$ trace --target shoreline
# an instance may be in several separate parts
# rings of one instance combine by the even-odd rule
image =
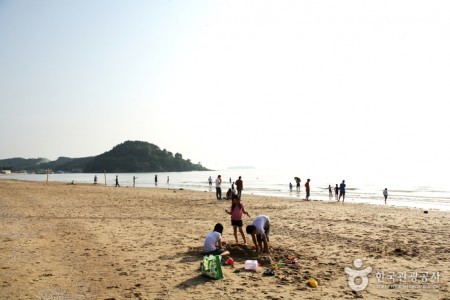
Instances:
[[[349,192],[346,198],[346,204],[363,204],[373,206],[386,207],[411,208],[426,211],[433,211],[450,212],[450,206],[448,207],[444,204],[437,202],[434,205],[429,202],[414,202],[414,201],[406,203],[400,202],[395,199],[388,199],[388,204],[384,204],[381,194],[379,200],[375,200],[365,197],[359,197],[355,199],[355,195]],[[132,187],[132,185],[122,185],[121,188],[164,189],[175,189],[173,190],[182,189],[197,192],[202,192],[215,193],[215,188],[208,188],[207,186],[203,188],[193,188],[181,186],[180,188],[167,186],[163,181],[157,188],[152,184],[148,184],[144,187],[140,182],[136,187]],[[307,201],[303,198],[305,194],[303,189],[299,194],[294,190],[287,195],[273,194],[267,192],[247,194],[245,189],[243,194],[247,196],[264,197],[268,197],[280,199],[287,199],[300,202]],[[325,203],[342,203],[335,200],[328,200],[326,195],[319,199],[314,199],[314,193],[312,193],[312,199],[309,201],[317,201]],[[1,178],[0,176],[0,180],[15,180],[27,182],[37,182],[46,183],[45,179],[42,181],[36,180]],[[48,183],[55,183],[68,184],[68,181],[53,180],[49,180]],[[75,182],[76,185],[94,186],[93,184],[86,182]],[[106,185],[100,180],[98,186],[109,187],[115,187],[112,185]],[[227,187],[222,188],[222,195],[225,196]],[[357,189],[355,188],[348,188],[349,191]],[[321,187],[323,195],[325,189]],[[411,192],[410,190],[406,190],[407,194]],[[39,174],[37,175],[45,176],[45,174]],[[15,173],[18,175],[23,175],[20,173]]]
[[[162,188],[118,188],[80,184],[29,182],[10,180],[0,182],[0,283],[0,299],[71,298],[106,299],[138,298],[143,299],[202,299],[238,297],[245,299],[290,299],[294,298],[327,299],[363,297],[368,298],[416,298],[441,299],[450,294],[450,254],[447,237],[450,233],[450,214],[434,210],[426,214],[417,209],[368,205],[341,205],[319,201],[292,201],[282,198],[243,195],[243,201],[252,218],[244,218],[245,227],[257,214],[267,214],[271,219],[270,256],[257,255],[240,244],[235,244],[229,216],[223,212],[230,207],[229,201],[216,201],[214,193]],[[203,256],[200,252],[205,236],[217,222],[224,224],[223,238],[230,243],[232,256],[236,262],[235,269],[223,265],[224,279],[216,281],[202,276],[197,268]],[[367,289],[357,292],[350,288],[345,268],[357,269],[352,264],[359,258],[372,269]],[[246,258],[283,263],[293,256],[298,259],[299,265],[286,265],[277,270],[276,276],[264,276],[265,265],[253,273],[242,270]],[[416,286],[410,277],[401,282],[392,282],[375,276],[382,273],[389,274],[429,272],[429,288]],[[319,282],[318,288],[309,287],[306,282],[311,276]],[[439,281],[430,277],[432,273],[439,274]],[[390,285],[398,284],[396,288],[384,288]]]

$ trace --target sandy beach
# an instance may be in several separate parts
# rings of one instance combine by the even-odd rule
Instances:
[[[230,207],[229,200],[216,201],[214,192],[145,188],[111,187],[88,185],[0,180],[0,299],[226,299],[230,298],[253,299],[450,299],[450,214],[433,210],[426,213],[419,209],[353,204],[332,203],[252,196],[243,193],[243,202],[252,219],[244,217],[244,226],[250,224],[256,215],[265,214],[271,218],[270,255],[256,255],[251,248],[251,238],[247,236],[249,245],[235,244],[230,218],[224,211]],[[202,257],[201,250],[205,236],[219,222],[225,226],[223,238],[231,244],[227,247],[236,262],[234,267],[223,266],[224,280],[212,280],[200,274],[199,267]],[[358,292],[350,287],[345,267],[353,274],[370,267],[368,287]],[[285,263],[293,257],[298,260],[298,264],[283,264],[276,272],[275,276],[264,276],[263,271],[272,263]],[[263,264],[256,272],[243,270],[245,259],[257,259]],[[306,283],[312,276],[320,285],[314,289]],[[364,266],[354,266],[355,259],[361,259]],[[359,277],[354,284],[362,283]]]

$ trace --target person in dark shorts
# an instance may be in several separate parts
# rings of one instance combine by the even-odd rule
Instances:
[[[339,196],[339,200],[337,201],[340,201],[341,196],[343,199],[342,203],[343,201],[344,203],[345,197],[345,190],[346,186],[345,181],[344,179],[340,185],[339,189],[340,191]]]
[[[246,238],[242,228],[243,226],[242,215],[245,214],[249,217],[251,216],[245,211],[244,206],[241,202],[238,195],[233,195],[232,203],[230,211],[225,210],[225,212],[231,215],[231,223],[233,227],[234,235],[237,244],[238,242],[237,229],[239,229],[239,231],[243,239],[244,244],[246,244]]]
[[[339,192],[339,188],[337,183],[334,189],[335,195],[335,200],[340,200],[338,198]]]

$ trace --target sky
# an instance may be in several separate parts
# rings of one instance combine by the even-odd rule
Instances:
[[[194,1],[41,0],[0,0],[0,159],[15,157],[56,159],[60,156],[79,157],[98,155],[127,140],[146,141],[212,169],[220,169],[241,165],[272,169],[297,170],[298,174],[319,176],[324,173],[364,178],[385,177],[396,181],[446,182],[450,150],[448,104],[450,93],[450,1],[362,1]]]

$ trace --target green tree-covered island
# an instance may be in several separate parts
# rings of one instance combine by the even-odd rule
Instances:
[[[147,142],[139,141],[127,141],[114,147],[109,151],[96,156],[79,158],[60,157],[54,161],[43,158],[34,159],[14,158],[0,160],[0,168],[3,170],[35,172],[41,172],[45,170],[50,170],[54,172],[72,172],[95,173],[106,171],[107,172],[125,173],[144,172],[169,172],[192,171],[206,171],[210,170],[204,167],[200,163],[194,164],[188,159],[185,160],[180,153],[173,154],[165,149],[161,150],[158,146]]]

